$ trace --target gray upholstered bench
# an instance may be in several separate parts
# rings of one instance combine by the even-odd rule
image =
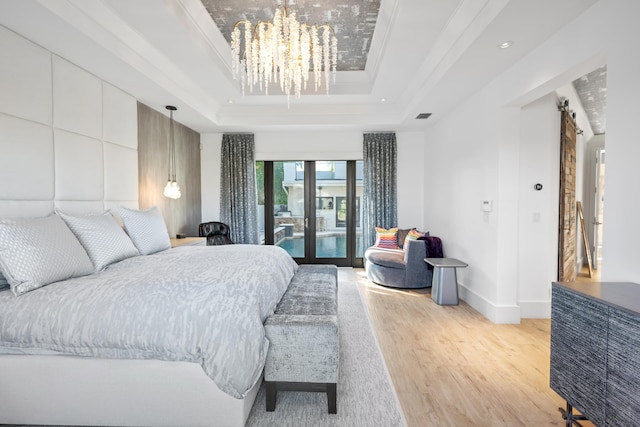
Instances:
[[[292,280],[275,311],[265,322],[266,335],[270,342],[264,372],[266,387],[266,411],[275,411],[277,391],[282,390],[307,391],[321,391],[327,393],[329,413],[337,413],[337,390],[339,355],[339,345],[337,307],[337,267],[332,265],[301,265]]]

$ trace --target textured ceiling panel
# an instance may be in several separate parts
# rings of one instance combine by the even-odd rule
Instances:
[[[380,6],[380,0],[288,0],[287,5],[287,14],[296,13],[298,21],[310,24],[328,24],[332,26],[338,40],[338,71],[359,71],[364,70]],[[202,0],[203,4],[227,41],[230,42],[232,30],[236,22],[247,19],[254,25],[260,20],[265,21],[271,21],[276,7],[283,3],[270,0]]]
[[[574,86],[589,120],[592,130],[595,135],[606,133],[606,118],[607,68],[603,66],[581,77],[573,82]]]

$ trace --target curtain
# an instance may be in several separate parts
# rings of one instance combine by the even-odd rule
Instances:
[[[396,133],[364,133],[363,152],[363,236],[365,247],[372,246],[375,242],[375,226],[386,228],[397,227],[397,174],[396,170],[397,156]]]
[[[259,244],[257,213],[257,197],[255,171],[255,147],[253,134],[225,134],[222,139],[221,156],[221,196],[220,203],[221,221],[229,225],[232,239],[235,243]]]

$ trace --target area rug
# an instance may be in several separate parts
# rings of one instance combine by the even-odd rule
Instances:
[[[314,392],[278,392],[275,412],[266,412],[265,403],[265,388],[263,383],[246,425],[251,427],[264,426],[379,426],[383,427],[406,426],[405,420],[374,334],[365,308],[355,281],[339,281],[338,290],[338,313],[340,333],[340,376],[337,391],[337,414],[328,414],[326,393]]]

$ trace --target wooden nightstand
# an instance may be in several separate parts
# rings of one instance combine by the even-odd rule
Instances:
[[[187,237],[182,239],[172,238],[170,239],[171,243],[171,247],[186,246],[206,246],[206,237]]]

